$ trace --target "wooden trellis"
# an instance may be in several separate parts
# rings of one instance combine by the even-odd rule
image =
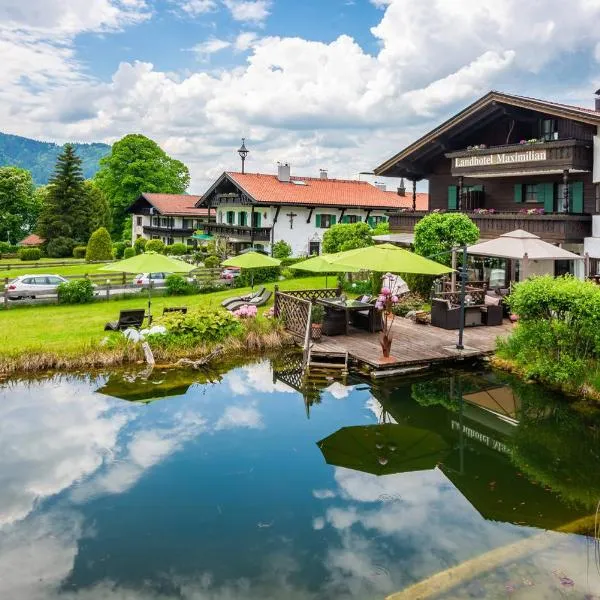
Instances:
[[[300,297],[293,296],[287,293],[283,293],[275,290],[274,316],[282,320],[287,331],[289,332],[300,341],[304,341],[306,337],[307,328],[310,329],[310,325],[311,301]]]

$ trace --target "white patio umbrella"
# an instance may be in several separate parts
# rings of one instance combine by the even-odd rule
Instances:
[[[532,233],[519,229],[502,235],[495,239],[478,243],[467,248],[467,254],[518,260],[523,261],[523,271],[527,271],[528,261],[563,260],[583,260],[583,257],[547,242]]]

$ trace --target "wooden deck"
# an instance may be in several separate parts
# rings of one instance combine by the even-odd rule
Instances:
[[[312,344],[312,353],[337,353],[348,352],[350,358],[372,369],[400,370],[399,369],[457,360],[463,358],[473,358],[490,354],[495,350],[497,337],[506,337],[514,326],[507,319],[502,326],[489,327],[485,326],[466,328],[464,335],[464,351],[457,350],[458,331],[451,331],[428,325],[422,325],[403,318],[396,318],[392,328],[393,340],[390,359],[383,359],[379,341],[381,334],[352,329],[348,336],[323,336],[321,342]]]

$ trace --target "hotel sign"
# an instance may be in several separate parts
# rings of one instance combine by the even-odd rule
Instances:
[[[494,166],[504,166],[522,163],[542,162],[547,160],[547,152],[544,148],[543,150],[530,150],[514,152],[495,153],[480,155],[474,155],[467,157],[455,157],[453,168],[464,168]]]

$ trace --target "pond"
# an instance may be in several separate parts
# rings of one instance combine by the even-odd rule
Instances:
[[[314,383],[299,392],[300,374],[293,358],[281,357],[274,361],[263,360],[209,374],[176,371],[126,372],[5,382],[0,388],[0,598],[15,599],[227,600],[238,599],[380,599],[471,559],[474,567],[450,589],[443,589],[430,598],[600,598],[599,556],[593,537],[597,501],[600,497],[599,419],[592,413],[577,412],[543,390],[483,371],[431,373],[422,378],[372,383],[360,380]],[[484,557],[511,544],[510,560]]]

